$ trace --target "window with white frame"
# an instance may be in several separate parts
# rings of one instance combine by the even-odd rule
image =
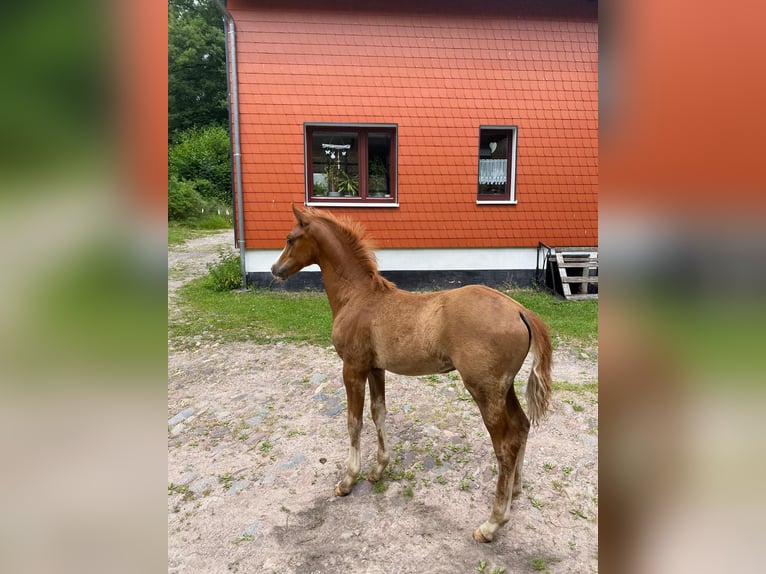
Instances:
[[[504,127],[490,126],[492,127],[480,127],[479,142],[478,187],[477,199],[478,203],[491,202],[507,202],[512,203],[516,201],[515,186],[516,164],[516,146],[517,130],[516,126]]]
[[[307,202],[319,205],[326,203],[341,203],[350,205],[369,204],[396,204],[397,198],[396,173],[396,125],[346,125],[306,124],[305,130]]]

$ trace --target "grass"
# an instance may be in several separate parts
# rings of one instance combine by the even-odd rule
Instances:
[[[185,321],[170,324],[171,336],[191,337],[199,335],[222,342],[241,341],[254,341],[260,343],[279,341],[302,341],[323,346],[331,346],[332,315],[326,296],[319,292],[271,292],[266,290],[230,291],[215,291],[209,286],[207,277],[192,281],[178,290],[179,301],[186,312]]]
[[[168,495],[175,493],[181,494],[184,501],[187,501],[193,498],[193,492],[190,490],[188,485],[176,485],[171,482],[168,485]]]
[[[570,512],[569,513],[576,517],[584,519],[587,519],[587,517],[583,512],[581,509],[572,509],[568,511]]]
[[[221,475],[219,476],[219,480],[223,485],[224,489],[228,490],[232,485],[233,484],[232,473],[228,472]]]
[[[212,286],[210,275],[189,282],[178,290],[179,302],[185,313],[184,320],[172,323],[169,328],[172,337],[192,337],[200,335],[205,339],[222,342],[249,341],[264,343],[279,341],[302,342],[324,346],[331,346],[332,315],[325,293],[316,291],[288,292],[259,289],[224,291],[216,292]],[[559,300],[544,292],[532,290],[517,290],[510,293],[514,298],[540,315],[550,326],[553,335],[585,345],[595,344],[597,337],[597,301],[568,302]],[[457,399],[471,401],[470,395],[460,394]]]
[[[571,383],[564,381],[555,381],[551,384],[554,391],[564,391],[576,393],[582,395],[586,393],[598,393],[598,383]]]
[[[378,481],[372,484],[372,490],[377,494],[381,494],[385,492],[388,488],[388,484],[385,482],[381,480]]]
[[[487,572],[488,562],[485,560],[481,560],[475,568],[474,567],[475,571],[482,573]],[[504,574],[506,571],[506,567],[496,567],[489,571],[489,574]]]
[[[238,539],[234,540],[234,544],[239,544],[243,542],[249,542],[254,540],[254,536],[251,534],[246,533],[241,535]]]
[[[552,334],[567,339],[572,339],[582,344],[591,345],[596,343],[598,335],[598,300],[574,301],[567,301],[561,300],[543,291],[532,289],[515,289],[505,292],[520,303],[538,314],[548,325]]]
[[[584,411],[584,407],[570,399],[564,399],[564,402],[570,405],[575,412],[582,412]]]
[[[209,235],[215,234],[227,229],[233,229],[232,223],[216,216],[202,220],[181,222],[172,221],[168,222],[168,245],[178,245],[192,239]]]

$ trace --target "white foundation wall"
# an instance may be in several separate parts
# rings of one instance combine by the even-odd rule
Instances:
[[[479,248],[467,249],[453,248],[445,249],[435,248],[433,249],[381,249],[375,251],[380,271],[395,271],[494,270],[535,270],[537,262],[537,248]],[[272,265],[280,256],[282,250],[262,250],[248,249],[246,253],[246,272],[253,273],[269,272]],[[305,271],[320,271],[317,265],[311,265]]]

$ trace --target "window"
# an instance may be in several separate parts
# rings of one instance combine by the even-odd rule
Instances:
[[[316,205],[341,203],[351,205],[396,205],[396,127],[389,125],[333,125],[315,124],[305,126],[306,142],[306,185],[308,202]]]
[[[478,192],[477,199],[478,203],[492,203],[496,202],[515,203],[516,141],[517,127],[481,127],[479,138]]]

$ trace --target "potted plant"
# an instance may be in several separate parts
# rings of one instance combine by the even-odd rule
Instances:
[[[384,197],[388,192],[386,179],[387,175],[387,170],[380,156],[375,156],[369,164],[368,177],[369,195],[373,197]]]
[[[336,189],[343,195],[349,197],[358,195],[358,177],[350,175],[347,171],[340,170],[336,180]]]
[[[332,162],[329,162],[325,171],[328,191],[328,195],[332,197],[337,197],[341,195],[339,187],[341,170],[339,166]]]
[[[327,187],[323,182],[319,181],[315,181],[313,185],[313,192],[315,196],[323,197],[328,195],[328,191]]]

